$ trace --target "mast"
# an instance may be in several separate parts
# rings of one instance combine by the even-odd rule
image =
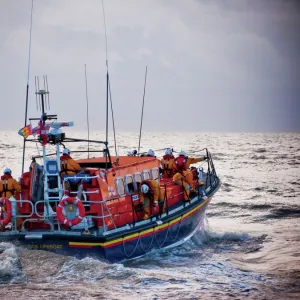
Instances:
[[[31,43],[32,29],[32,25],[33,7],[33,0],[32,1],[31,9],[30,26],[29,43],[28,58],[28,62],[27,79],[26,92],[25,111],[25,119],[24,126],[26,126],[27,122],[28,104],[29,90],[29,86],[30,68],[31,50]],[[25,151],[26,138],[24,138],[23,143],[22,165],[22,174],[24,171]]]

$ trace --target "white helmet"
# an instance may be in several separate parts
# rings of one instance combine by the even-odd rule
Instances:
[[[184,151],[180,151],[179,156],[183,156],[186,157],[186,153]]]
[[[151,149],[149,149],[147,153],[147,156],[153,156],[154,158],[155,155],[154,151]]]
[[[145,194],[149,192],[149,186],[146,184],[142,184],[141,187],[141,192]]]
[[[11,174],[12,173],[11,169],[7,168],[6,168],[3,173],[6,174],[6,173]]]
[[[172,155],[172,149],[171,148],[167,148],[165,151],[165,155]]]
[[[70,150],[67,148],[66,147],[63,151],[63,154],[68,154],[69,155],[70,154]]]

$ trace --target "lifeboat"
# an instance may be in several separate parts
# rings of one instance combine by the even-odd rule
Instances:
[[[0,205],[0,242],[7,241],[20,245],[28,249],[50,251],[58,254],[75,256],[79,258],[90,256],[115,262],[137,258],[151,251],[177,246],[188,240],[197,230],[204,218],[206,208],[221,184],[215,169],[211,153],[207,148],[198,150],[198,154],[202,153],[202,161],[201,168],[188,168],[178,171],[168,166],[167,173],[162,170],[161,160],[156,157],[143,155],[135,151],[126,156],[111,156],[107,141],[89,140],[66,137],[63,128],[73,126],[74,122],[59,122],[56,115],[50,115],[46,113],[48,90],[36,89],[36,93],[42,110],[42,116],[29,120],[38,122],[37,127],[27,126],[20,130],[24,138],[23,168],[27,143],[32,142],[40,146],[42,155],[33,156],[28,170],[23,170],[20,180],[21,192],[15,195],[14,199],[1,198]],[[73,170],[68,166],[66,145],[80,143],[88,143],[86,150],[74,151],[72,153],[80,152],[81,157],[88,156],[72,163],[80,167]],[[91,152],[100,152],[97,157],[89,158]],[[90,151],[88,146],[93,142],[96,150]],[[64,157],[61,163],[62,152]],[[15,209],[12,214],[12,205]]]
[[[205,216],[205,211],[221,183],[215,169],[211,153],[206,147],[197,151],[206,159],[201,164],[201,168],[187,168],[178,172],[169,167],[167,171],[161,170],[161,160],[153,156],[143,155],[136,150],[125,156],[111,155],[108,145],[108,137],[103,141],[67,137],[63,130],[67,127],[73,126],[74,122],[59,122],[56,115],[51,115],[46,112],[50,107],[47,77],[43,76],[44,89],[40,89],[39,78],[35,77],[36,89],[36,107],[41,110],[41,115],[30,119],[30,124],[19,130],[24,139],[22,173],[20,178],[21,192],[14,195],[14,199],[0,198],[0,242],[10,242],[28,249],[50,251],[63,255],[69,255],[81,258],[90,256],[112,262],[117,262],[137,258],[152,251],[174,247],[183,243],[194,235]],[[63,171],[60,158],[65,147],[80,142],[80,151],[72,151],[72,155],[80,153],[79,166],[78,170],[70,170],[65,158]],[[24,169],[27,146],[29,142],[39,146],[41,155],[33,156],[28,169]],[[107,74],[106,113],[108,111],[110,88],[107,63]],[[25,119],[27,123],[27,111],[29,83],[29,58],[25,114]],[[106,132],[108,132],[108,112],[106,118]],[[93,142],[93,151],[88,150]],[[90,158],[91,153],[96,157]],[[37,126],[32,126],[35,121]],[[83,148],[83,144],[88,146]]]
[[[2,199],[1,204],[9,209],[2,222],[5,226],[9,221],[13,226],[7,226],[0,234],[0,241],[9,241],[29,249],[50,251],[60,254],[80,257],[92,256],[112,262],[122,261],[139,257],[151,251],[177,246],[185,242],[196,232],[204,217],[207,206],[220,186],[220,181],[214,166],[212,156],[208,149],[199,150],[206,159],[201,168],[194,168],[187,170],[193,182],[193,189],[188,189],[184,174],[180,173],[163,175],[160,159],[136,154],[128,156],[111,156],[107,142],[68,138],[62,130],[63,126],[72,126],[73,122],[57,122],[57,117],[43,112],[41,119],[43,120],[43,130],[38,130],[35,136],[26,138],[26,142],[40,143],[43,154],[39,156],[33,156],[29,171],[24,171],[20,179],[21,193],[15,196],[17,205],[17,214],[11,214],[11,204],[9,199]],[[90,158],[82,158],[76,161],[82,170],[76,174],[62,176],[60,158],[63,149],[69,142],[76,143],[92,142],[101,147],[101,156]]]

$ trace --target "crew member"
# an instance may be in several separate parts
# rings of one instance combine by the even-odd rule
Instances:
[[[189,196],[191,189],[191,188],[190,184],[187,183],[186,178],[184,175],[178,172],[173,176],[173,181],[178,185],[182,187],[183,191],[184,198],[187,202],[189,200]]]
[[[160,187],[159,183],[155,180],[145,180],[141,182],[140,193],[140,200],[143,205],[145,213],[144,218],[145,219],[147,219],[152,213],[152,206],[154,206],[158,205],[158,201],[161,199],[160,192]]]
[[[17,193],[21,192],[21,187],[19,183],[11,176],[12,172],[10,168],[6,168],[3,173],[5,174],[1,176],[0,187],[0,193],[1,197],[3,197],[8,198],[11,203],[12,207],[12,216],[15,217],[18,215],[18,210],[16,200],[14,196],[16,196],[16,192]],[[18,227],[22,224],[22,220],[20,219],[21,218],[17,219],[16,224]],[[6,208],[2,206],[1,211],[1,212],[5,212]],[[4,228],[11,228],[11,224],[9,224]],[[3,227],[1,230],[5,230]]]
[[[174,173],[175,165],[174,167],[175,159],[175,158],[172,152],[172,148],[168,148],[165,150],[165,154],[161,160],[161,167],[163,176],[168,177],[172,177]]]
[[[189,170],[190,165],[198,162],[206,160],[207,158],[206,156],[202,156],[198,158],[194,158],[188,157],[184,151],[182,151],[178,154],[180,155],[175,159],[174,168],[176,172],[178,172],[184,176],[185,178],[186,183],[188,183],[191,189],[191,190],[195,191],[195,189],[193,179],[193,173]]]
[[[81,171],[81,167],[80,166],[70,155],[70,150],[66,148],[63,150],[63,154],[60,158],[61,164],[61,174],[63,178],[66,175],[75,175]]]
[[[9,199],[10,198],[16,194],[16,193],[21,191],[21,187],[17,181],[11,176],[12,171],[8,168],[7,167],[4,171],[4,174],[5,175],[1,176],[0,187],[0,191],[1,197],[5,197]]]
[[[136,156],[137,154],[137,150],[133,150],[133,151],[128,152],[127,156]]]
[[[155,152],[151,149],[149,149],[146,155],[148,157],[155,157]]]

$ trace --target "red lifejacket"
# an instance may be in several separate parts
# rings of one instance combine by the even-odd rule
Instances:
[[[172,165],[171,167],[169,164],[169,163],[171,159],[173,160],[176,158],[173,155],[167,154],[163,156],[164,164],[163,166],[162,166],[164,170],[171,170]]]
[[[12,176],[8,174],[5,174],[1,176],[1,180],[7,180],[11,178],[12,178]]]
[[[180,171],[186,170],[186,167],[187,157],[186,157],[182,155],[181,155],[175,159],[175,164],[177,171],[182,172]]]
[[[66,154],[63,154],[60,158],[61,161],[71,159],[70,155]]]

